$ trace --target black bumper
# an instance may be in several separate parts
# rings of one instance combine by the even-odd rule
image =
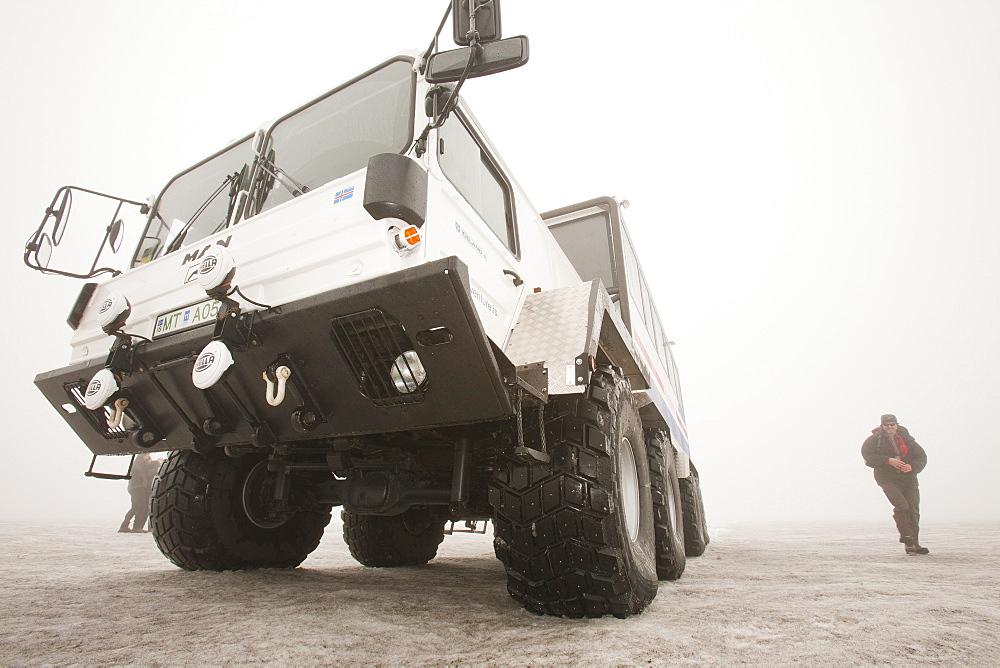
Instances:
[[[235,362],[223,380],[204,392],[194,387],[191,376],[196,357],[213,336],[212,326],[190,330],[137,346],[131,372],[122,377],[122,393],[130,401],[122,427],[109,430],[105,410],[87,411],[79,399],[93,375],[104,366],[104,360],[93,360],[37,375],[35,384],[94,454],[114,454],[292,441],[411,430],[494,420],[511,415],[513,410],[490,342],[485,334],[470,296],[467,268],[457,258],[451,257],[262,311],[245,320],[251,326],[253,344],[242,352],[234,350]],[[426,372],[426,381],[412,393],[396,390],[388,375],[395,354],[415,349]],[[284,401],[275,408],[267,403],[263,371],[282,363],[293,370]]]

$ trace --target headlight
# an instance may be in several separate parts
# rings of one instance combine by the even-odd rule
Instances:
[[[401,393],[407,394],[416,391],[426,379],[426,372],[416,352],[410,349],[397,357],[394,361],[390,370],[390,376],[397,390]]]

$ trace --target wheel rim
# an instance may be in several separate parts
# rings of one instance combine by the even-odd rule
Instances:
[[[639,485],[637,469],[632,445],[628,438],[622,438],[618,452],[618,457],[621,487],[621,497],[626,529],[629,537],[629,541],[634,543],[638,539],[640,521],[639,502]]]
[[[268,470],[266,461],[261,461],[250,471],[243,485],[242,502],[244,511],[248,519],[255,525],[264,529],[271,529],[279,527],[287,522],[289,518],[289,514],[273,514],[269,512],[274,488],[274,477]]]
[[[672,469],[668,468],[665,488],[666,513],[671,525],[671,535],[676,537],[676,529],[683,520],[677,504],[675,497],[677,482],[673,474]],[[668,452],[667,456],[671,456]]]
[[[422,509],[411,509],[406,511],[401,515],[403,528],[410,534],[414,536],[419,536],[427,531],[432,526],[432,518],[429,511]]]

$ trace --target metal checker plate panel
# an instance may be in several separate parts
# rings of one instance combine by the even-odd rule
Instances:
[[[572,377],[576,357],[587,350],[588,325],[592,287],[591,283],[583,283],[576,286],[532,294],[527,297],[504,352],[515,365],[544,361],[549,371],[549,394],[581,393],[586,387],[574,383]]]

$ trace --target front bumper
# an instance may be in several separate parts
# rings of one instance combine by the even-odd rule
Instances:
[[[200,327],[136,346],[131,371],[122,377],[122,395],[130,401],[120,428],[109,429],[107,410],[88,411],[82,404],[82,392],[105,361],[92,360],[37,375],[34,383],[95,455],[118,454],[250,444],[262,445],[343,436],[402,431],[496,420],[514,414],[493,349],[483,330],[470,296],[467,267],[454,256],[254,313],[248,319],[252,342],[243,353],[234,349],[234,363],[222,381],[205,391],[194,388],[191,375],[196,358],[213,336],[213,327]],[[413,392],[398,391],[388,377],[393,357],[406,350],[415,350],[426,372],[426,381]],[[293,369],[284,400],[277,406],[269,405],[263,371],[280,363]]]

